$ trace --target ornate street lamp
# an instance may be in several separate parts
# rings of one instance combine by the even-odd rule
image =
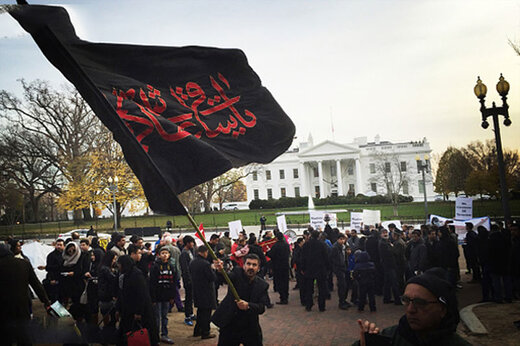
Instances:
[[[117,184],[118,182],[118,178],[116,175],[114,178],[110,177],[108,178],[109,184],[110,182],[109,188],[113,195],[113,205],[114,223],[114,227],[116,233],[117,231],[117,218],[116,199],[116,193],[118,192],[118,188]]]
[[[490,115],[493,119],[494,129],[497,152],[498,167],[499,173],[501,192],[502,206],[504,214],[504,219],[507,224],[511,217],[509,207],[507,183],[506,183],[504,162],[503,155],[498,117],[500,115],[504,116],[503,124],[506,126],[510,126],[511,122],[508,111],[509,106],[506,101],[510,86],[501,74],[498,82],[496,86],[497,91],[501,97],[503,102],[501,107],[496,107],[495,102],[492,102],[492,108],[485,108],[485,99],[487,91],[487,88],[478,77],[476,86],[474,88],[474,92],[477,97],[481,105],[480,109],[482,116],[482,122],[481,126],[486,130],[489,126],[487,119]]]
[[[424,203],[425,219],[425,223],[428,223],[428,213],[427,198],[426,183],[426,179],[425,181],[426,175],[424,174],[429,172],[429,157],[426,153],[426,155],[424,155],[424,162],[422,159],[418,154],[416,157],[417,165],[417,169],[418,173],[422,172],[423,191],[424,197]]]

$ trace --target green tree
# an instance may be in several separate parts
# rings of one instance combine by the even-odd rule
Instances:
[[[456,148],[449,146],[442,155],[439,161],[434,184],[436,192],[445,195],[453,193],[457,196],[460,192],[465,191],[465,183],[472,170],[472,168],[469,161],[462,151]]]

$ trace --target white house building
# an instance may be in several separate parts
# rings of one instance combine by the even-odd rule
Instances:
[[[326,140],[314,146],[312,136],[309,136],[308,141],[299,144],[299,146],[286,152],[269,164],[252,166],[247,169],[253,170],[245,179],[248,203],[254,199],[267,199],[271,198],[309,196],[316,197],[338,196],[363,194],[368,196],[387,194],[388,188],[402,195],[408,195],[419,201],[424,200],[422,171],[419,171],[418,159],[429,167],[429,156],[431,149],[427,140],[394,143],[383,141],[376,135],[374,142],[368,142],[366,137],[355,138],[353,143],[344,144]],[[425,173],[427,200],[434,200],[433,181],[430,169]]]

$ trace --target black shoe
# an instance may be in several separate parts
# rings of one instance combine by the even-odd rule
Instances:
[[[191,336],[196,337],[200,337],[203,335],[199,333],[195,333]]]
[[[339,309],[344,310],[349,310],[347,309],[351,306],[343,305],[339,305]]]
[[[276,304],[283,305],[287,305],[288,303],[288,301],[286,300],[281,300],[283,301],[276,302]]]
[[[270,303],[265,306],[269,309],[270,309],[274,307],[275,306],[271,303]]]
[[[305,310],[309,312],[312,311],[312,307],[310,307],[306,306],[305,309]]]
[[[324,308],[320,308],[319,311],[322,312],[326,311],[326,309]]]
[[[210,334],[206,335],[203,335],[202,334],[201,339],[209,339],[214,338],[217,336],[214,334]]]

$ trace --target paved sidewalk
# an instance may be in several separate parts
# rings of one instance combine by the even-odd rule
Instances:
[[[356,322],[358,318],[366,318],[384,327],[394,325],[403,313],[403,307],[392,304],[382,304],[382,297],[376,297],[377,312],[371,313],[367,311],[359,313],[355,306],[346,311],[338,309],[337,296],[337,291],[332,291],[332,299],[327,301],[326,312],[319,312],[316,304],[311,312],[307,312],[304,307],[299,304],[299,291],[292,289],[296,282],[290,281],[289,305],[277,305],[260,316],[260,321],[264,336],[264,345],[346,345],[350,344],[359,338],[359,328]],[[217,345],[217,339],[201,340],[190,336],[193,328],[183,325],[184,314],[175,312],[170,315],[170,334],[176,345],[188,345],[192,344],[203,345]],[[272,281],[268,281],[270,285],[269,294],[273,303],[279,300],[278,294],[272,291]],[[220,287],[219,298],[223,298],[226,292],[227,287]],[[218,334],[218,330],[212,327],[212,333]]]

